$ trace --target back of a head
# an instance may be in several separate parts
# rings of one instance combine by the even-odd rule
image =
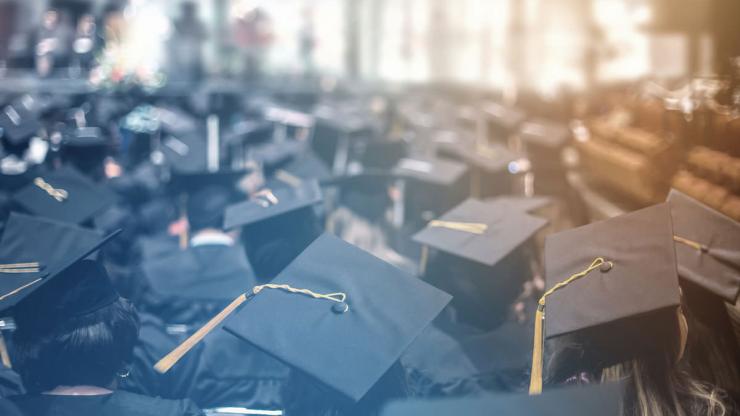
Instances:
[[[26,390],[30,393],[39,393],[61,386],[90,385],[104,387],[110,386],[117,372],[125,368],[131,358],[138,336],[139,320],[135,309],[127,300],[120,298],[110,284],[102,265],[94,261],[86,260],[75,264],[49,284],[41,288],[26,304],[20,305],[16,314],[17,329],[13,336],[15,367],[21,376]]]
[[[209,185],[189,194],[187,201],[187,215],[191,231],[196,232],[205,228],[221,229],[226,208],[232,201],[233,197],[232,193],[227,187],[219,185]]]

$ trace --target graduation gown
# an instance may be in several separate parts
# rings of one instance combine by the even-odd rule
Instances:
[[[410,389],[413,396],[431,397],[458,397],[484,393],[522,391],[526,386],[531,359],[534,309],[534,302],[527,304],[526,320],[523,324],[511,318],[492,331],[483,331],[473,327],[461,324],[450,318],[450,310],[446,311],[431,325],[425,329],[411,345],[401,358],[401,362],[406,371]]]
[[[179,250],[158,258],[150,258],[141,265],[144,283],[149,288],[141,296],[142,309],[160,318],[169,324],[199,325],[209,320],[239,295],[249,290],[257,284],[254,274],[248,261],[243,247],[239,245],[219,245],[215,244],[191,247],[185,250]]]
[[[175,401],[148,397],[122,391],[116,391],[110,394],[91,396],[69,396],[47,395],[40,394],[16,396],[9,398],[21,411],[24,416],[76,416],[85,415],[128,416],[132,415],[143,416],[202,416],[203,412],[190,401]]]

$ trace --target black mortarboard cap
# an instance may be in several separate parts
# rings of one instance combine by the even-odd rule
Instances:
[[[499,209],[494,205],[475,199],[468,199],[443,215],[437,220],[430,222],[427,227],[413,236],[413,240],[419,243],[470,261],[476,262],[488,266],[493,266],[526,241],[547,224],[546,220],[517,212],[508,212],[504,209]]]
[[[32,182],[13,195],[13,201],[32,214],[62,221],[80,224],[85,222],[116,201],[116,195],[104,186],[95,183],[71,167],[63,167],[58,170],[35,177]]]
[[[22,145],[28,142],[38,131],[42,126],[37,116],[29,112],[10,105],[3,108],[2,112],[0,112],[0,128],[2,132],[2,137],[8,141],[8,143],[15,145]]]
[[[207,155],[206,142],[201,136],[196,133],[185,133],[177,135],[170,134],[165,136],[162,140],[161,150],[165,157],[173,172],[183,174],[205,172],[207,169]]]
[[[393,169],[393,173],[399,177],[410,178],[426,183],[445,186],[457,183],[460,179],[467,172],[467,168],[464,164],[449,160],[430,158],[401,158]]]
[[[667,198],[671,207],[678,271],[681,278],[686,279],[702,287],[734,305],[740,291],[740,227],[739,223],[696,200],[676,190],[672,190]]]
[[[582,371],[596,371],[631,358],[664,352],[667,344],[678,346],[677,310],[680,300],[670,207],[665,203],[617,217],[548,236],[545,241],[545,269],[547,292],[540,302],[542,310],[547,317],[544,321],[545,341],[583,346],[577,358]],[[529,391],[537,392],[538,363],[541,359],[533,359],[533,383]],[[535,358],[542,347],[535,329]]]
[[[64,313],[68,316],[86,313],[110,299],[110,290],[86,281],[88,275],[99,270],[99,266],[78,263],[92,254],[117,234],[117,231],[104,237],[97,232],[70,224],[16,213],[12,213],[6,224],[4,233],[0,242],[0,276],[0,311],[13,307],[43,287],[49,286],[53,288],[43,292],[55,292],[56,298],[47,300],[45,295],[40,297],[47,303],[54,303],[50,307]],[[63,279],[62,287],[67,286],[70,279],[79,280],[80,288],[76,293],[69,287],[57,290],[58,284],[49,285],[63,275],[69,274],[81,276]],[[73,269],[77,273],[64,273]],[[62,289],[71,293],[61,293]],[[102,282],[103,286],[111,282]]]
[[[482,396],[476,397],[439,400],[411,400],[391,403],[380,415],[384,416],[455,416],[459,415],[478,416],[496,415],[501,416],[590,416],[594,415],[611,416],[618,416],[622,414],[624,388],[621,383],[605,383],[582,386],[571,386],[550,390],[538,396],[531,396],[522,394]]]
[[[362,250],[333,236],[326,234],[317,239],[271,283],[309,290],[319,294],[334,294],[333,300],[271,288],[264,288],[226,321],[224,328],[295,368],[309,375],[355,401],[359,401],[396,361],[415,338],[441,311],[450,300],[450,296],[405,273]]]
[[[79,148],[85,148],[104,147],[108,145],[108,142],[101,129],[97,127],[83,127],[72,129],[64,134],[62,144],[63,146]]]
[[[249,200],[232,205],[227,208],[224,221],[224,229],[230,229],[246,226],[282,216],[302,209],[312,207],[323,200],[322,192],[316,181],[304,181],[298,187],[274,189],[274,190],[265,189],[258,195]]]
[[[537,232],[547,224],[547,220],[522,213],[514,213],[496,209],[489,204],[475,199],[468,199],[438,219],[430,222],[425,228],[413,236],[413,240],[422,245],[421,272],[425,280],[455,296],[453,303],[460,321],[484,330],[490,330],[498,326],[505,317],[509,306],[521,292],[523,284],[531,274],[528,252],[523,247]],[[429,248],[436,249],[432,253]]]

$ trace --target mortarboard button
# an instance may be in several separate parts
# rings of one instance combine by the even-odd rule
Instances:
[[[613,263],[609,261],[604,261],[599,267],[599,268],[602,273],[606,273],[610,271],[612,269],[613,265]]]
[[[343,314],[349,311],[349,305],[345,302],[341,302],[339,303],[335,303],[332,307],[333,312],[337,314]]]

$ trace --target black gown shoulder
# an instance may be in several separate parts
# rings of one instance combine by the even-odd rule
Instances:
[[[21,411],[24,416],[72,416],[87,415],[110,416],[202,416],[203,412],[188,400],[168,400],[149,397],[122,391],[116,391],[108,395],[88,396],[81,396],[31,395],[16,396],[9,398]]]
[[[160,318],[168,324],[181,324],[198,326],[211,318],[238,296],[256,285],[255,275],[248,261],[243,247],[238,245],[231,246],[213,245],[193,247],[183,251],[178,250],[161,257],[148,259],[140,266],[143,277],[143,284],[147,287],[140,300],[142,309]]]

